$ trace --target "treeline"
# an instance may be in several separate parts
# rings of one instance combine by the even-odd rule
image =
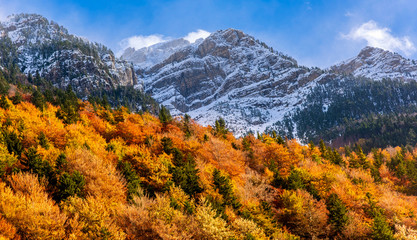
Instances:
[[[368,152],[373,148],[381,148],[389,146],[409,146],[414,147],[417,143],[417,119],[416,114],[392,114],[378,115],[373,114],[359,120],[346,122],[343,126],[343,131],[340,127],[329,130],[329,136],[340,134],[342,136],[334,138],[332,142],[334,146],[351,145],[358,143]]]
[[[159,107],[157,102],[149,95],[141,91],[136,89],[132,86],[118,86],[117,88],[110,90],[100,90],[92,93],[88,98],[91,103],[95,103],[99,104],[103,106],[113,107],[117,108],[123,106],[134,112],[145,112],[147,111],[154,114],[158,114]]]

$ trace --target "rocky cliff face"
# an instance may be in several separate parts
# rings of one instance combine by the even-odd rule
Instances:
[[[83,96],[86,96],[93,91],[100,89],[110,89],[119,86],[134,85],[138,85],[137,78],[132,65],[128,62],[116,59],[112,51],[101,45],[73,35],[69,34],[66,29],[51,21],[51,22],[39,15],[31,14],[11,15],[5,22],[0,23],[0,33],[3,42],[10,39],[16,48],[17,61],[18,65],[24,73],[34,75],[38,73],[56,86],[62,88],[72,84],[73,89]]]
[[[331,67],[332,71],[338,74],[351,74],[357,77],[364,77],[376,80],[381,80],[385,78],[407,81],[415,81],[417,78],[417,63],[413,60],[407,59],[398,54],[378,48],[370,47],[366,47],[361,50],[357,57],[353,58]]]

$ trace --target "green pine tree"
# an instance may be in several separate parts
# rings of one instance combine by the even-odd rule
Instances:
[[[191,124],[191,117],[187,114],[185,114],[183,119],[182,128],[185,134],[185,137],[188,138],[192,135]]]
[[[376,215],[374,216],[372,228],[372,239],[377,240],[394,240],[393,232],[391,228],[387,222],[386,218],[382,213],[381,211],[378,211]]]
[[[236,209],[240,207],[241,205],[236,196],[234,195],[233,188],[231,181],[229,177],[225,176],[217,169],[216,168],[213,172],[213,177],[214,189],[217,189],[219,192],[223,197],[223,204],[231,206]]]
[[[117,168],[122,174],[126,180],[127,184],[127,197],[128,201],[132,201],[134,196],[140,196],[141,192],[139,192],[140,182],[139,176],[137,174],[135,170],[131,165],[129,162],[119,161],[117,165]]]
[[[6,110],[8,110],[10,108],[10,104],[9,103],[4,95],[2,95],[0,99],[0,107]]]
[[[45,134],[43,133],[45,132],[41,132],[38,136],[38,139],[39,145],[46,149],[49,149],[50,146],[49,143],[48,139],[47,139]]]
[[[39,155],[34,147],[30,147],[26,152],[25,150],[26,161],[22,161],[28,168],[32,173],[37,174],[39,178],[43,177],[52,178],[53,176],[53,171],[52,166],[48,163],[50,162],[42,160],[41,156]]]
[[[341,233],[344,228],[348,222],[347,209],[345,205],[340,199],[337,194],[333,193],[327,198],[326,202],[326,206],[329,212],[329,222],[333,227],[336,234]]]
[[[33,92],[32,97],[32,102],[36,107],[42,111],[45,109],[46,105],[46,101],[43,95],[40,91],[37,90]]]
[[[83,175],[77,171],[75,171],[71,174],[70,174],[66,172],[60,176],[60,177],[57,184],[58,189],[57,193],[57,197],[58,201],[61,201],[67,199],[68,197],[77,195],[82,197],[83,195],[84,188],[86,183]]]
[[[161,105],[159,113],[159,119],[161,123],[165,126],[172,121],[172,117],[169,111],[165,106]]]
[[[175,184],[181,187],[184,191],[184,192],[193,197],[197,194],[202,192],[203,190],[201,186],[200,185],[200,179],[198,175],[199,170],[197,169],[196,164],[194,158],[190,155],[188,155],[185,162],[181,165],[176,166],[172,168],[171,167],[172,178]]]
[[[215,121],[215,125],[213,131],[213,135],[220,137],[226,138],[226,134],[228,133],[228,129],[226,127],[226,123],[224,119],[220,117],[220,118]]]
[[[322,158],[326,158],[327,148],[323,140],[321,139],[319,143],[319,147],[321,154]]]
[[[3,140],[8,149],[9,153],[12,153],[19,157],[20,157],[22,152],[23,152],[23,145],[21,141],[19,136],[13,131],[14,132],[9,132],[8,130],[4,130],[2,131],[3,135]]]

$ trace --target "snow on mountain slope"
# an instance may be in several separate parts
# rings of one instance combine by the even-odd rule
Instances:
[[[332,71],[338,74],[351,74],[357,77],[364,77],[376,80],[381,80],[385,78],[407,81],[416,80],[417,78],[417,64],[414,60],[406,59],[397,53],[395,53],[378,48],[370,47],[366,47],[361,50],[357,57],[351,59],[331,67]]]
[[[170,42],[166,48],[162,43],[142,50],[141,61],[137,66],[137,72],[144,79],[145,91],[152,95],[158,102],[167,106],[174,115],[188,114],[202,124],[212,124],[216,118],[223,117],[233,132],[239,135],[251,130],[256,131],[263,131],[274,123],[281,120],[288,113],[299,107],[312,88],[319,84],[331,81],[339,81],[343,76],[352,74],[356,77],[364,77],[376,80],[387,78],[405,81],[417,80],[417,64],[412,60],[405,59],[398,54],[371,47],[364,48],[357,57],[331,67],[324,71],[317,68],[300,67],[295,60],[281,53],[274,51],[264,44],[238,30],[228,29],[213,33],[203,41],[192,44],[176,45]],[[151,60],[154,55],[158,56],[157,61]]]
[[[322,75],[320,68],[309,69],[305,67],[299,67],[294,59],[274,51],[264,44],[238,30],[229,29],[215,32],[204,40],[181,48],[166,59],[160,63],[141,71],[145,85],[145,91],[153,96],[157,101],[166,106],[176,115],[187,113],[202,124],[212,124],[216,118],[223,117],[227,122],[230,129],[237,134],[242,134],[250,130],[257,131],[263,131],[266,127],[282,118],[289,111],[300,104],[306,94],[318,81],[328,78],[328,74]]]
[[[0,31],[1,41],[6,41],[6,37],[10,39],[17,49],[17,61],[19,66],[24,73],[33,75],[38,72],[43,77],[52,82],[55,86],[63,88],[70,84],[79,93],[86,97],[91,92],[100,89],[110,89],[122,85],[139,85],[132,64],[116,59],[111,51],[102,45],[90,42],[85,39],[69,34],[67,30],[61,26],[39,15],[33,14],[19,14],[9,16],[7,20],[0,23]]]

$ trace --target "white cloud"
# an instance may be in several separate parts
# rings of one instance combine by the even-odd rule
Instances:
[[[183,38],[191,43],[193,43],[197,40],[201,38],[205,39],[206,38],[210,35],[210,32],[204,31],[206,30],[199,29],[195,32],[191,32],[189,33],[184,37]]]
[[[157,34],[153,34],[153,35],[144,36],[142,35],[134,36],[124,39],[123,40],[119,42],[119,50],[116,55],[119,56],[123,53],[124,50],[130,47],[130,48],[134,48],[136,50],[146,47],[148,47],[158,43],[164,42],[173,39],[172,37],[168,37],[161,35]],[[211,34],[205,30],[199,29],[197,31],[188,33],[184,38],[183,36],[183,38],[191,43],[193,43],[197,40],[201,38],[205,39],[207,37]]]
[[[144,35],[133,36],[122,40],[119,44],[122,49],[125,49],[129,47],[134,48],[137,50],[141,48],[148,47],[158,43],[164,42],[173,39],[172,37],[168,37],[158,34],[152,34],[154,35],[142,36]],[[210,33],[204,30],[199,29],[195,32],[191,32],[189,33],[184,37],[183,38],[188,41],[192,43],[194,43],[197,39],[209,37]]]
[[[379,27],[375,21],[372,20],[365,23],[358,27],[351,30],[349,34],[342,36],[347,39],[358,40],[366,40],[369,46],[378,47],[386,50],[393,51],[400,51],[408,56],[415,52],[416,48],[409,38],[408,36],[398,37],[392,36],[390,28],[385,28]]]
[[[154,35],[144,36],[140,35],[138,36],[134,36],[124,39],[119,43],[122,48],[125,49],[130,47],[135,49],[136,50],[156,44],[162,42],[167,41],[168,39],[161,35]]]

